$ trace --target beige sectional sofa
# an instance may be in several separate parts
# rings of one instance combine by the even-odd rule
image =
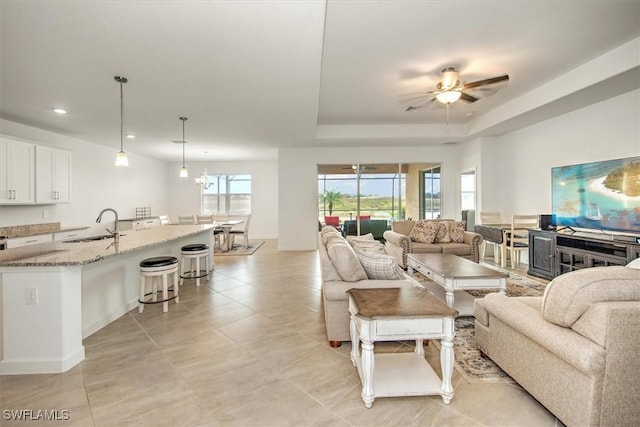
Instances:
[[[359,243],[349,243],[334,227],[326,226],[318,235],[319,254],[321,269],[323,306],[328,340],[333,347],[338,347],[342,341],[350,341],[350,336],[347,289],[356,288],[392,288],[416,286],[421,286],[417,281],[411,278],[398,268],[393,257],[384,254],[384,246],[370,237],[371,243],[366,242],[370,239],[366,237]],[[353,247],[359,247],[357,254]],[[363,262],[367,268],[366,271]]]
[[[585,269],[564,274],[555,278],[548,286],[543,297],[508,297],[498,294],[491,294],[476,300],[474,308],[476,341],[479,348],[483,351],[527,391],[568,426],[640,426],[640,270],[621,266],[611,266]]]
[[[479,249],[482,238],[478,233],[464,231],[464,222],[451,220],[424,220],[420,221],[407,220],[392,222],[392,230],[386,231],[383,235],[387,253],[394,256],[401,267],[406,268],[406,255],[410,253],[450,253],[467,258],[477,263],[479,262]],[[435,234],[432,235],[433,239],[416,239],[417,234],[414,229],[417,225],[435,226]],[[451,239],[450,232],[442,233],[442,227],[448,228],[453,223],[463,228],[459,233],[460,239]]]

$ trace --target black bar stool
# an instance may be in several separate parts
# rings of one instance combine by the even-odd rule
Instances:
[[[183,284],[184,279],[196,279],[196,286],[200,286],[200,278],[206,276],[209,280],[209,262],[210,252],[208,244],[189,244],[181,247],[181,254],[182,258],[181,262],[180,285]],[[204,270],[201,269],[200,262],[202,258],[204,262]],[[189,270],[185,272],[187,261],[189,262]],[[195,269],[194,266],[194,259],[195,261]]]
[[[139,262],[141,278],[140,284],[139,313],[143,312],[145,304],[152,304],[163,303],[163,312],[168,312],[168,302],[174,299],[179,303],[178,289],[179,291],[178,280],[178,258],[169,256],[160,256],[145,259]],[[156,278],[157,280],[162,276],[162,299],[158,301],[157,296],[158,291]],[[168,277],[173,274],[173,289],[168,289]],[[151,292],[147,292],[146,281],[147,277],[151,278]],[[151,301],[147,301],[146,297],[152,295]],[[173,293],[173,297],[169,297],[169,292]]]

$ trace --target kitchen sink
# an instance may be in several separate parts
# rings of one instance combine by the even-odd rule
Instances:
[[[87,242],[103,240],[112,238],[114,237],[110,234],[106,234],[104,235],[100,235],[88,236],[81,238],[70,240],[65,241],[62,243],[76,243]],[[122,233],[120,236],[124,236]]]

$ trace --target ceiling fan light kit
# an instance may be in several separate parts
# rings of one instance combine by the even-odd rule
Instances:
[[[460,91],[456,90],[446,90],[448,91],[441,92],[436,95],[436,99],[440,102],[444,104],[450,104],[457,101],[461,96],[462,94]]]
[[[123,84],[128,82],[127,77],[121,76],[114,76],[115,81],[117,81],[120,85],[120,125],[121,123],[120,136],[121,142],[120,151],[117,153],[115,161],[115,166],[122,167],[129,167],[128,157],[123,147],[124,135],[124,114],[123,91]]]
[[[448,105],[460,100],[470,103],[478,101],[478,98],[465,92],[466,90],[478,88],[484,86],[491,85],[509,80],[509,76],[505,74],[500,76],[468,83],[462,83],[459,79],[459,72],[453,67],[448,67],[441,70],[442,80],[436,86],[436,90],[428,93],[433,94],[436,100],[443,104]],[[416,106],[412,106],[406,107],[404,111],[413,111],[419,109],[422,105]]]

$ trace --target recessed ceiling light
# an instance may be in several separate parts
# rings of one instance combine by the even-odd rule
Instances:
[[[131,139],[135,139],[135,135],[131,134],[128,134],[127,133],[126,138]]]
[[[58,114],[67,114],[67,111],[63,109],[59,108],[54,108],[53,111]]]

